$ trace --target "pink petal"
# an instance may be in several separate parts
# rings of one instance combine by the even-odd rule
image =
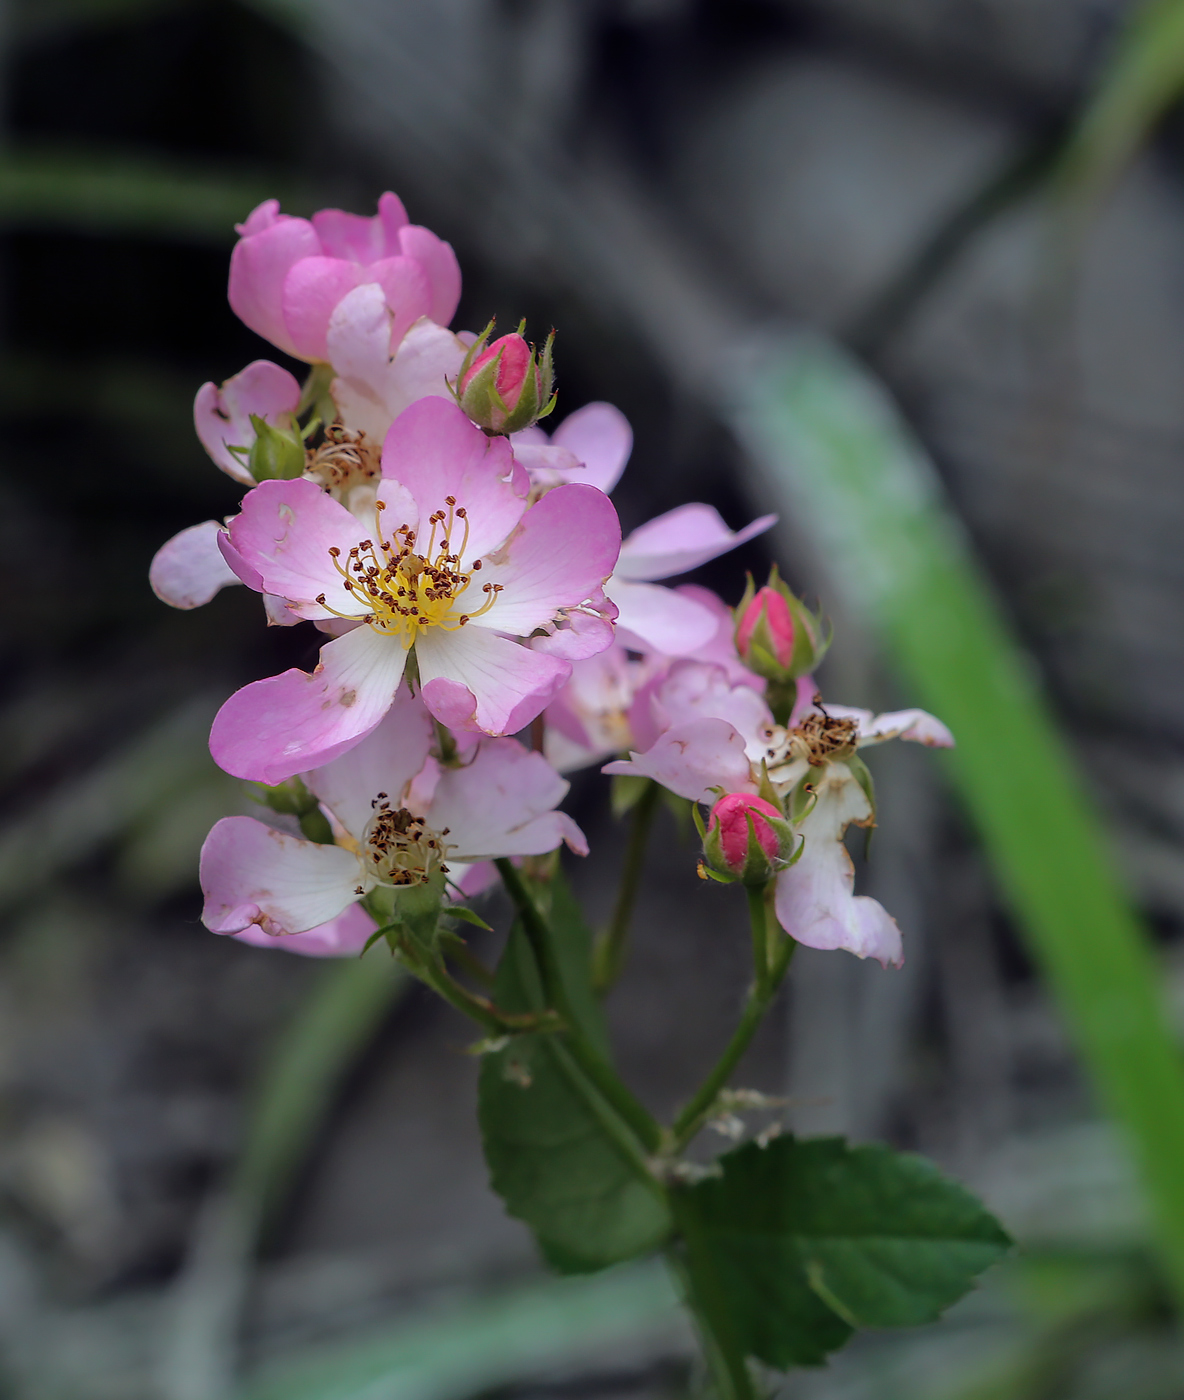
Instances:
[[[449,830],[448,842],[456,847],[456,859],[469,862],[503,856],[544,854],[566,841],[582,855],[588,851],[583,835],[568,816],[553,810],[568,792],[569,784],[559,776],[542,755],[526,750],[515,738],[483,739],[472,762],[463,767],[443,769],[427,818],[434,831]]]
[[[686,572],[736,547],[766,530],[776,522],[776,515],[762,516],[739,532],[731,532],[715,509],[701,502],[681,506],[658,517],[635,530],[623,543],[617,571],[618,577],[634,581],[651,581]]]
[[[451,332],[424,318],[417,322],[397,345],[392,346],[391,334],[392,320],[383,291],[377,283],[367,283],[347,294],[333,311],[327,333],[328,356],[337,373],[331,391],[345,423],[381,444],[393,420],[417,399],[432,396],[452,400],[447,381],[457,377],[466,349]]]
[[[257,359],[219,388],[212,383],[204,384],[195,398],[194,419],[198,437],[215,463],[231,476],[249,486],[255,484],[245,461],[228,450],[231,445],[250,449],[256,437],[251,415],[261,417],[274,424],[280,415],[296,411],[301,395],[300,385],[289,372],[268,361]]]
[[[216,762],[235,777],[271,784],[329,762],[352,747],[374,728],[391,705],[408,656],[400,641],[364,625],[322,647],[318,666],[311,675],[296,669],[248,685],[231,697],[218,712],[211,729],[210,748]]]
[[[153,559],[149,572],[150,585],[158,598],[173,607],[187,610],[201,606],[210,601],[221,588],[241,581],[224,560],[217,541],[224,529],[217,521],[208,521],[184,529],[162,546]]]
[[[321,251],[328,256],[352,261],[364,266],[399,252],[399,231],[407,221],[406,212],[399,198],[388,192],[379,201],[379,214],[367,217],[333,209],[322,210],[311,217],[321,243]]]
[[[303,775],[306,784],[354,838],[360,840],[374,812],[373,803],[380,791],[385,793],[394,807],[402,806],[405,789],[425,765],[434,736],[433,722],[421,699],[401,685],[388,712],[373,731],[338,758]]]
[[[609,493],[618,481],[630,456],[633,442],[632,430],[625,416],[613,405],[603,402],[594,402],[575,411],[562,422],[552,437],[553,445],[569,450],[583,465],[583,471],[574,479]]]
[[[721,719],[701,719],[665,732],[645,754],[631,753],[629,759],[611,763],[602,768],[603,773],[648,776],[675,793],[691,800],[711,804],[719,794],[712,789],[722,788],[726,792],[756,792],[757,785],[753,780],[743,738],[733,726]]]
[[[676,663],[665,676],[660,676],[640,691],[629,715],[638,749],[644,749],[662,732],[696,720],[709,718],[725,720],[742,735],[750,761],[758,765],[770,742],[773,723],[772,716],[761,695],[746,685],[732,685],[724,669],[704,663],[685,660]]]
[[[202,920],[212,932],[233,934],[258,924],[266,934],[292,934],[309,930],[336,918],[354,899],[361,870],[356,856],[337,846],[321,845],[279,832],[248,816],[235,816],[217,821],[203,845],[200,860],[200,881],[205,898]]]
[[[510,439],[516,460],[529,474],[534,487],[543,491],[568,481],[582,481],[584,476],[582,465],[570,451],[546,442],[544,434],[535,427],[511,435]],[[542,442],[528,440],[527,435],[537,433]]]
[[[310,957],[357,957],[377,928],[374,922],[359,903],[352,903],[339,917],[305,932],[278,937],[265,933],[259,925],[252,925],[240,933],[229,935],[237,941],[264,948],[275,949]]]
[[[686,654],[692,659],[718,665],[724,669],[732,685],[743,684],[763,694],[766,687],[765,679],[748,670],[741,661],[735,646],[735,623],[732,610],[712,591],[699,585],[687,584],[676,587],[675,593],[699,604],[712,613],[716,619],[716,631],[706,644]]]
[[[383,289],[392,318],[391,344],[399,344],[415,322],[428,314],[432,304],[432,292],[426,272],[417,260],[404,256],[395,256],[378,261],[366,269],[365,280],[378,283]]]
[[[818,949],[845,949],[862,958],[872,956],[885,965],[900,966],[903,960],[900,931],[894,920],[873,898],[853,895],[854,866],[843,842],[843,834],[850,822],[866,822],[872,814],[866,794],[843,764],[829,764],[818,784],[818,801],[797,828],[806,842],[799,861],[777,877],[775,904],[777,918],[787,933],[799,942]]]
[[[348,510],[309,479],[264,481],[245,496],[240,513],[229,524],[230,565],[248,585],[292,601],[303,618],[332,616],[314,600],[323,593],[342,614],[364,611],[353,603],[329,551],[336,547],[344,558],[364,534],[364,528]]]
[[[383,446],[383,477],[401,483],[416,500],[420,522],[426,522],[435,511],[446,508],[445,498],[451,495],[467,511],[469,532],[463,562],[466,566],[503,543],[525,511],[524,492],[513,479],[513,452],[504,438],[489,438],[470,421],[455,403],[429,397],[409,406],[392,425]],[[459,549],[464,530],[454,531],[454,545]],[[419,542],[425,550],[428,542],[426,536]]]
[[[344,296],[362,281],[371,280],[356,263],[344,259],[317,255],[303,258],[291,266],[283,281],[281,303],[284,322],[291,346],[290,353],[308,361],[326,361],[328,354],[326,336],[329,320],[333,310]]]
[[[567,624],[545,635],[532,638],[530,644],[533,649],[574,662],[585,660],[603,652],[614,643],[615,633],[613,622],[605,617],[589,612],[574,610],[566,617]]]
[[[243,223],[235,225],[235,231],[243,237],[260,232],[278,222],[291,219],[293,217],[280,214],[280,203],[278,199],[272,198],[261,203],[251,212]]]
[[[570,662],[541,654],[471,625],[454,631],[431,627],[415,642],[425,704],[435,717],[450,728],[498,735],[518,732],[546,707],[571,674]]]
[[[590,486],[563,485],[549,492],[524,514],[505,551],[505,562],[486,569],[474,580],[482,585],[501,584],[504,590],[488,613],[474,621],[508,633],[525,635],[551,621],[560,607],[575,606],[597,593],[612,570],[619,550],[620,526],[614,507],[603,493]]]
[[[319,254],[320,244],[312,224],[305,220],[275,215],[271,200],[254,212],[243,227],[244,235],[236,245],[231,256],[229,299],[231,307],[246,325],[282,350],[294,355],[298,353],[284,320],[283,291],[285,280],[294,263]],[[275,220],[261,227],[264,217]]]
[[[686,655],[707,644],[717,632],[717,621],[710,611],[694,600],[660,585],[629,582],[614,574],[605,586],[605,592],[618,609],[617,627],[627,644],[636,650],[660,652],[668,656]]]
[[[421,226],[410,225],[400,230],[399,243],[402,252],[416,261],[424,271],[430,291],[428,306],[425,313],[432,321],[446,328],[454,316],[461,292],[461,272],[452,246]]]

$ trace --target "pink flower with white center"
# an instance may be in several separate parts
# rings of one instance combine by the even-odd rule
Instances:
[[[647,748],[658,733],[650,700],[656,686],[669,674],[675,659],[650,651],[635,658],[618,642],[587,660],[574,661],[571,678],[547,709],[544,752],[560,771],[572,771],[634,748]],[[708,589],[695,585],[684,585],[675,590],[677,596],[689,598],[716,619],[716,632],[705,645],[690,653],[686,660],[706,663],[732,686],[742,686],[759,693],[766,682],[743,666],[735,649],[733,616],[726,604]],[[635,719],[646,741],[638,740],[633,729]]]
[[[424,315],[443,327],[451,321],[460,295],[460,272],[452,247],[425,228],[410,225],[403,204],[389,191],[380,198],[377,216],[368,218],[333,209],[320,211],[309,220],[282,215],[275,199],[261,203],[238,229],[241,236],[230,261],[229,298],[232,309],[253,330],[292,356],[313,362],[330,360],[327,338],[331,314],[345,296],[360,284],[380,285],[393,318],[392,340],[396,345],[411,326]]]
[[[623,543],[615,572],[605,587],[605,594],[617,608],[617,626],[626,645],[638,650],[655,650],[671,656],[688,655],[709,642],[717,626],[692,597],[658,586],[656,581],[685,573],[737,547],[769,529],[778,518],[774,515],[761,516],[739,532],[730,531],[714,507],[696,503],[680,506],[639,527]],[[626,418],[610,404],[597,403],[586,406],[564,420],[550,440],[538,427],[514,435],[515,454],[529,473],[535,490],[542,492],[563,481],[585,481],[609,493],[620,478],[632,449],[632,433]]]
[[[321,649],[320,664],[311,675],[296,669],[245,687],[224,704],[213,725],[210,750],[221,766],[234,775],[272,784],[345,753],[376,726],[391,705],[413,647],[424,701],[434,716],[452,729],[513,734],[537,715],[569,677],[571,662],[511,641],[551,624],[564,609],[580,607],[599,592],[619,550],[619,524],[608,498],[590,486],[564,486],[527,508],[528,484],[506,441],[488,438],[452,404],[430,397],[414,404],[393,424],[383,449],[383,476],[369,529],[309,480],[268,481],[249,493],[221,542],[228,562],[245,584],[280,598],[293,618],[344,622],[349,629]]]
[[[884,965],[901,965],[901,935],[895,922],[876,901],[853,893],[854,868],[842,840],[848,826],[874,823],[874,808],[867,771],[856,756],[858,750],[896,737],[935,747],[952,747],[954,737],[940,721],[920,709],[874,715],[869,711],[833,706],[806,709],[788,731],[774,725],[767,709],[765,724],[754,729],[752,714],[728,715],[723,691],[689,676],[665,702],[674,710],[684,710],[647,751],[605,766],[604,773],[647,775],[681,796],[710,805],[722,794],[755,794],[761,785],[761,763],[775,792],[787,802],[796,789],[808,806],[794,826],[804,841],[801,859],[776,876],[775,910],[782,927],[801,944],[822,949],[843,948],[861,957],[873,956]],[[691,707],[704,717],[690,717]]]
[[[459,766],[443,766],[429,755],[433,725],[423,702],[404,690],[382,724],[348,754],[304,777],[334,824],[338,844],[322,845],[282,832],[250,816],[224,818],[214,826],[202,849],[203,922],[214,932],[239,936],[262,945],[276,936],[291,936],[293,950],[323,957],[356,952],[375,927],[357,901],[377,888],[402,889],[445,876],[463,892],[466,868],[499,857],[543,854],[565,843],[582,855],[588,850],[582,834],[570,817],[555,810],[570,786],[538,755],[510,738],[484,738],[468,747]]]

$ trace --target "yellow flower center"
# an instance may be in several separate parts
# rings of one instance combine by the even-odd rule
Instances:
[[[444,862],[449,846],[443,840],[449,833],[447,828],[438,833],[427,826],[423,818],[414,815],[405,807],[392,809],[386,793],[380,793],[374,803],[374,815],[367,826],[360,854],[366,871],[382,885],[402,887],[425,883],[437,872],[448,874],[448,867]]]
[[[504,587],[499,584],[483,584],[484,602],[466,609],[462,599],[482,565],[479,559],[466,569],[462,563],[470,534],[466,508],[456,506],[455,497],[446,497],[446,507],[430,516],[431,533],[424,552],[419,552],[416,532],[404,524],[387,540],[380,524],[384,502],[376,502],[376,541],[367,538],[350,550],[343,563],[338,547],[329,549],[346,591],[362,612],[341,612],[329,605],[323,593],[315,600],[334,615],[351,620],[364,620],[383,633],[400,636],[405,647],[411,647],[420,633],[432,625],[454,631],[488,610]],[[459,546],[454,547],[453,538],[458,521],[463,531]]]

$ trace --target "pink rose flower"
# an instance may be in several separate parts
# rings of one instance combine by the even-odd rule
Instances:
[[[245,816],[224,818],[215,825],[202,848],[200,876],[205,902],[202,919],[210,930],[265,946],[280,946],[319,957],[357,953],[375,926],[356,901],[377,887],[403,888],[443,873],[463,895],[467,876],[480,873],[475,866],[498,857],[544,854],[564,842],[581,855],[588,851],[583,835],[571,818],[555,809],[570,786],[542,758],[511,738],[483,739],[469,746],[459,767],[444,767],[430,756],[433,724],[422,701],[403,690],[381,725],[346,755],[303,777],[335,824],[339,845],[316,844]]]
[[[309,220],[280,214],[276,199],[261,204],[238,229],[241,237],[232,254],[228,296],[234,312],[253,330],[290,355],[309,361],[329,360],[327,333],[333,311],[347,293],[364,284],[380,285],[397,327],[396,344],[415,321],[424,316],[444,327],[452,320],[460,294],[460,271],[452,248],[427,229],[409,224],[403,204],[389,191],[380,198],[377,215],[369,218],[332,209],[320,211]]]
[[[368,527],[309,480],[267,481],[248,494],[220,543],[227,561],[245,584],[279,599],[291,618],[342,624],[347,630],[323,647],[314,673],[295,670],[249,685],[228,700],[214,721],[210,748],[219,764],[235,775],[271,784],[340,755],[371,731],[390,707],[413,647],[424,700],[434,716],[455,730],[514,733],[538,715],[570,675],[571,661],[515,642],[597,595],[619,552],[619,522],[608,498],[592,487],[566,485],[527,508],[528,484],[506,440],[488,438],[453,404],[431,397],[415,403],[393,424],[384,446],[377,502]]]
[[[783,929],[798,941],[814,948],[840,948],[896,966],[902,961],[900,932],[895,922],[875,900],[854,894],[854,868],[842,840],[848,825],[871,825],[875,814],[866,771],[856,760],[857,750],[895,738],[946,748],[955,742],[945,725],[921,709],[882,714],[827,704],[824,709],[801,703],[788,730],[775,725],[762,699],[749,691],[750,700],[689,668],[656,692],[655,701],[671,720],[648,749],[604,766],[604,773],[648,776],[682,797],[712,806],[723,794],[755,794],[761,784],[762,764],[775,792],[784,800],[806,779],[814,792],[808,808],[793,825],[804,842],[800,860],[776,876],[775,910]],[[753,709],[753,700],[764,709],[763,715]]]

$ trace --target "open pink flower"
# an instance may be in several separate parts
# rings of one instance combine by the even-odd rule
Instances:
[[[356,902],[376,887],[405,888],[444,874],[456,885],[468,866],[498,857],[542,854],[564,843],[586,855],[586,841],[571,818],[555,809],[569,787],[542,757],[510,738],[484,738],[468,748],[459,767],[443,766],[430,756],[432,721],[421,700],[404,691],[381,725],[351,752],[304,778],[336,825],[337,845],[321,845],[283,832],[249,816],[231,817],[216,823],[202,849],[201,882],[205,898],[203,920],[213,932],[242,936],[260,945],[273,936],[293,936],[293,950],[321,956],[356,952],[374,926]]]
[[[455,405],[430,397],[413,404],[392,426],[383,451],[383,479],[369,528],[308,480],[266,482],[249,493],[222,542],[228,563],[248,586],[280,598],[293,617],[355,624],[322,649],[319,667],[310,675],[297,669],[247,686],[225,703],[214,722],[210,746],[216,760],[233,775],[270,783],[328,761],[357,743],[387,712],[413,647],[424,698],[433,715],[453,729],[512,734],[539,713],[570,675],[570,661],[511,641],[530,634],[599,592],[619,550],[619,525],[609,499],[592,487],[565,485],[527,509],[527,483],[505,440],[491,439],[471,424]]]
[[[656,691],[678,660],[649,650],[635,657],[620,642],[587,659],[574,661],[571,678],[546,710],[545,753],[560,771],[571,771],[631,750],[648,748],[664,724],[651,703]],[[735,647],[733,613],[719,597],[699,585],[684,585],[674,590],[715,618],[716,630],[704,645],[689,653],[685,660],[706,663],[726,686],[742,686],[759,694],[767,683],[743,666]]]
[[[367,283],[381,285],[395,324],[392,337],[396,345],[414,322],[424,315],[441,326],[450,323],[460,295],[460,273],[452,247],[425,228],[410,225],[403,204],[389,191],[380,198],[377,215],[369,218],[332,209],[319,211],[310,221],[281,214],[277,199],[260,204],[238,229],[241,236],[230,261],[229,300],[234,312],[252,329],[279,348],[300,359],[323,362],[329,358],[327,335],[331,315],[345,294]]]
[[[655,691],[653,704],[671,720],[645,752],[632,752],[628,760],[607,764],[604,773],[648,776],[679,795],[710,806],[722,794],[755,794],[762,786],[762,771],[778,796],[787,800],[797,788],[806,812],[794,824],[804,843],[800,860],[777,876],[775,907],[781,926],[798,941],[815,948],[840,948],[898,966],[902,957],[899,928],[875,900],[853,894],[854,868],[842,840],[848,825],[871,825],[875,816],[867,770],[857,758],[857,750],[897,737],[935,747],[951,747],[954,739],[944,724],[921,709],[874,715],[869,711],[837,706],[798,705],[789,730],[776,726],[760,697],[685,667]]]
[[[735,548],[769,529],[778,518],[774,515],[762,516],[737,533],[730,530],[714,508],[700,502],[681,506],[639,527],[623,543],[616,568],[604,591],[617,610],[617,626],[632,649],[658,651],[671,656],[686,656],[711,641],[716,625],[693,596],[658,586],[657,581],[685,573]],[[515,454],[530,475],[535,492],[545,491],[560,483],[581,481],[611,492],[622,474],[632,448],[632,432],[623,414],[610,404],[592,403],[568,416],[550,438],[538,427],[513,435]]]

